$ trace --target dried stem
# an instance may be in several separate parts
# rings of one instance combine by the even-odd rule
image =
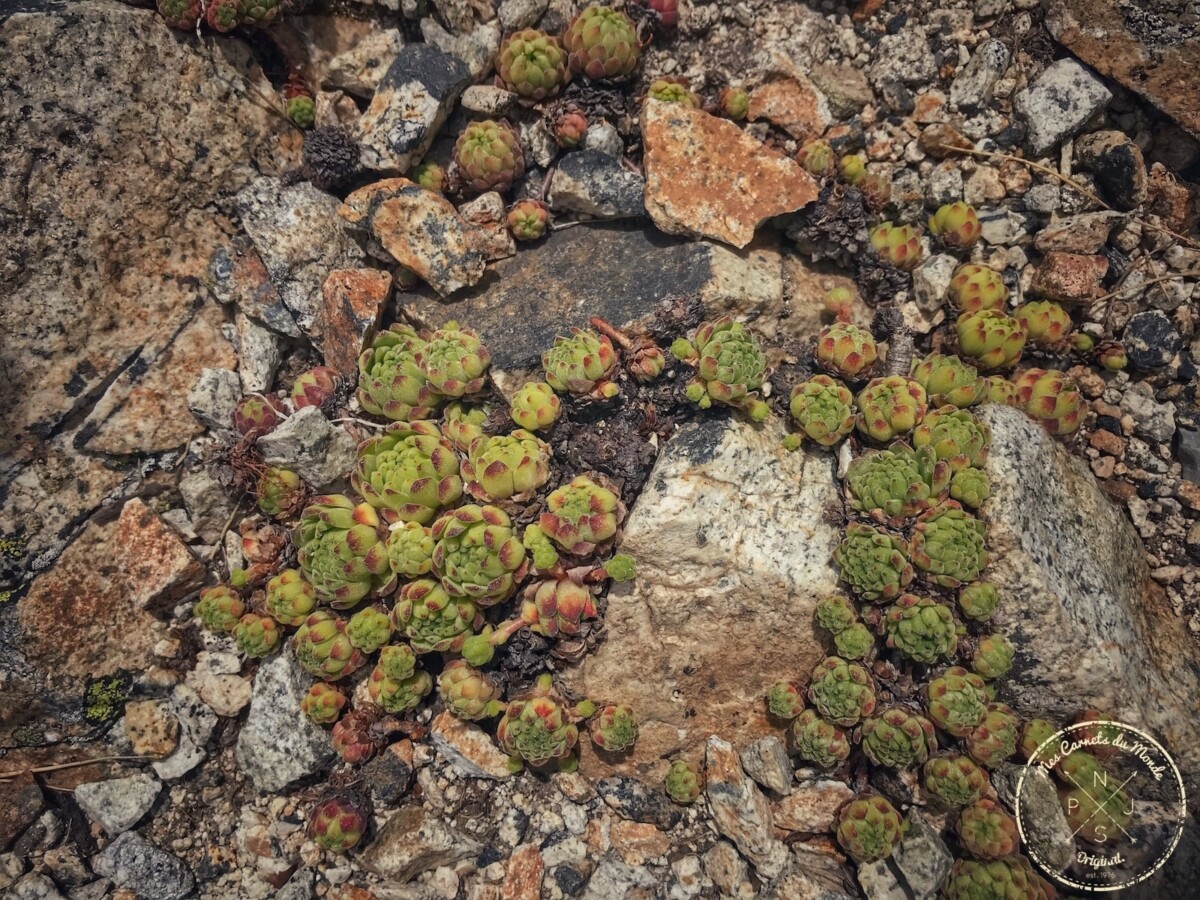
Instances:
[[[116,761],[153,761],[162,757],[132,756],[108,756],[43,766],[0,772],[0,781],[9,780],[27,774],[39,774],[101,763]]]

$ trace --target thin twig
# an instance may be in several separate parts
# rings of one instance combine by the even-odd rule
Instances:
[[[103,757],[29,768],[4,772],[0,772],[0,781],[16,778],[26,774],[37,774],[114,761],[154,761],[162,757],[131,756],[111,756]]]
[[[1173,280],[1191,277],[1196,278],[1200,277],[1200,271],[1189,271],[1170,274],[1149,279],[1137,285],[1122,286],[1111,292],[1096,298],[1089,302],[1095,303],[1109,300],[1118,297],[1127,291],[1139,291],[1154,285]]]
[[[224,538],[225,534],[230,528],[234,520],[240,512],[242,501],[240,498],[235,504],[229,516],[223,526],[220,533],[220,538],[216,546],[212,549],[204,560],[205,564],[211,563],[218,551],[224,553],[224,547],[225,543]],[[228,563],[227,557],[225,562]]]

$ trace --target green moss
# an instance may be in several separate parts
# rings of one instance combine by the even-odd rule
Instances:
[[[18,746],[25,747],[35,747],[42,746],[45,742],[44,734],[39,730],[30,726],[21,726],[12,730],[12,738]]]
[[[127,675],[115,675],[97,678],[89,682],[85,690],[84,701],[84,714],[87,721],[93,723],[103,723],[112,721],[121,715],[131,682],[131,677]]]

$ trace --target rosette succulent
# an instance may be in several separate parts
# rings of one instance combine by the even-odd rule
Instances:
[[[1014,855],[1004,859],[985,861],[970,859],[957,859],[942,892],[946,900],[991,900],[1054,900],[1055,892],[1034,870],[1024,857]]]
[[[381,650],[378,664],[372,671],[367,683],[368,693],[372,702],[388,713],[396,714],[415,708],[433,688],[433,680],[427,672],[416,668],[416,656],[413,650],[405,645],[390,645]]]
[[[414,359],[432,389],[442,397],[457,398],[477,393],[484,387],[486,380],[485,374],[491,362],[490,353],[474,331],[461,328],[457,322],[450,321],[439,329],[421,334],[423,342],[414,349]]]
[[[1018,321],[995,309],[985,309],[975,312],[962,313],[956,321],[956,330],[960,352],[971,358],[980,370],[987,371],[1011,367],[1020,360],[1026,341],[1024,330]]]
[[[667,795],[676,803],[683,805],[690,804],[699,798],[702,789],[703,781],[701,774],[695,766],[684,760],[673,760],[665,777],[665,787]]]
[[[244,397],[235,406],[232,416],[233,427],[243,436],[255,431],[263,433],[271,431],[289,414],[284,401],[273,395],[267,395],[252,395]]]
[[[956,831],[965,849],[975,857],[993,859],[1009,856],[1016,852],[1019,840],[1016,820],[993,801],[983,797],[962,809],[956,824]]]
[[[1017,748],[1019,723],[1015,712],[1005,704],[993,702],[988,704],[983,720],[966,738],[966,749],[971,758],[981,765],[992,769],[1012,756]]]
[[[964,617],[976,621],[985,621],[993,615],[999,603],[999,595],[995,587],[991,583],[979,581],[962,587],[958,596],[959,607]]]
[[[312,685],[301,700],[300,706],[302,711],[309,720],[315,724],[330,724],[337,721],[347,701],[345,694],[337,687],[326,682],[318,681]]]
[[[892,194],[892,182],[889,175],[879,171],[868,171],[856,186],[862,195],[864,201],[869,209],[878,212],[882,210],[890,202]]]
[[[950,608],[930,598],[904,594],[888,610],[884,620],[888,647],[900,650],[905,656],[918,662],[935,663],[940,657],[952,655],[957,646],[957,629]]]
[[[930,447],[938,459],[947,461],[953,473],[971,466],[980,467],[986,461],[991,439],[991,431],[989,426],[975,417],[971,412],[947,405],[929,412],[924,419],[914,430],[913,443],[917,448]]]
[[[860,433],[879,442],[889,442],[912,431],[923,419],[928,408],[926,391],[918,381],[902,376],[887,376],[872,379],[858,395],[857,400],[858,410],[857,426]]]
[[[1131,820],[1132,801],[1127,793],[1114,784],[1110,786],[1102,784],[1094,785],[1090,782],[1083,786],[1060,792],[1060,801],[1072,832],[1092,843],[1102,845],[1111,840],[1120,831],[1128,832]]]
[[[459,458],[451,444],[443,436],[435,422],[427,420],[393,423],[379,436],[366,441],[360,446],[357,465],[350,477],[353,487],[390,522],[402,521],[426,524],[434,519],[439,509],[457,502],[462,497],[462,482],[459,472]]]
[[[352,615],[347,624],[346,633],[351,645],[365,654],[372,654],[381,648],[391,639],[393,628],[388,612],[381,608],[373,607],[365,607]]]
[[[878,357],[878,347],[870,332],[865,329],[850,323],[837,322],[823,328],[818,336],[814,355],[818,364],[826,370],[849,380],[857,380],[874,365]]]
[[[1014,313],[1014,317],[1025,330],[1027,342],[1037,347],[1051,348],[1061,345],[1071,331],[1072,323],[1070,316],[1060,304],[1052,301],[1031,301],[1020,306]]]
[[[889,857],[904,830],[902,819],[894,807],[883,797],[875,795],[863,795],[848,801],[838,813],[836,835],[838,842],[847,853],[859,863],[868,863]]]
[[[975,244],[981,233],[981,228],[977,214],[974,208],[965,202],[960,201],[940,206],[933,215],[929,217],[928,222],[930,233],[940,238],[947,247],[967,248]]]
[[[1115,372],[1125,369],[1129,363],[1127,352],[1121,343],[1114,341],[1105,341],[1096,346],[1096,359],[1106,370]]]
[[[625,506],[614,491],[585,475],[581,475],[547,495],[545,510],[538,520],[538,528],[560,548],[573,556],[588,557],[595,553],[598,547],[606,545],[615,538],[625,515]]]
[[[815,667],[808,691],[809,698],[823,717],[835,724],[847,727],[857,724],[862,717],[870,715],[875,710],[876,698],[872,678],[863,667],[838,657],[828,657]]]
[[[532,241],[537,240],[544,236],[549,225],[549,209],[545,203],[531,199],[525,199],[519,201],[512,206],[507,215],[506,220],[509,229],[514,238],[521,241]]]
[[[853,395],[843,384],[825,375],[816,375],[792,388],[788,410],[806,437],[822,446],[831,446],[846,437],[853,429],[855,421],[853,406]]]
[[[790,727],[790,735],[796,754],[805,760],[825,769],[832,769],[846,760],[850,752],[850,744],[844,731],[835,725],[822,719],[815,710],[804,709],[793,721]]]
[[[253,613],[247,613],[238,621],[233,633],[239,652],[252,659],[262,658],[270,654],[280,643],[280,634],[274,618]]]
[[[982,310],[1003,310],[1008,293],[1000,272],[985,266],[967,262],[956,269],[949,284],[948,297],[953,307],[960,312],[973,313]]]
[[[873,763],[897,769],[904,769],[924,762],[936,747],[936,742],[933,725],[925,718],[903,707],[894,706],[864,720],[861,727],[861,739],[864,752]]]
[[[927,761],[923,768],[923,785],[928,792],[947,806],[960,807],[974,802],[981,797],[988,783],[987,774],[969,757],[957,754],[949,754],[945,756],[934,757]]]
[[[301,373],[294,382],[291,393],[292,406],[297,410],[310,406],[322,408],[333,398],[341,384],[341,378],[336,370],[325,366],[318,366]]]
[[[480,436],[471,443],[467,459],[462,462],[461,468],[468,494],[483,502],[494,502],[506,500],[517,502],[529,500],[551,475],[549,465],[551,453],[549,446],[529,431],[518,429],[507,435]]]
[[[677,358],[696,368],[696,374],[685,390],[687,398],[705,410],[715,402],[744,410],[754,421],[762,421],[769,413],[769,407],[756,394],[767,378],[766,359],[754,336],[739,322],[734,322],[731,317],[726,316],[700,325],[691,341],[680,338],[670,348]]]
[[[848,154],[841,157],[839,164],[839,177],[848,184],[857,185],[866,176],[865,159],[861,154]]]
[[[864,453],[853,460],[847,469],[846,484],[851,496],[851,507],[882,523],[896,523],[920,513],[944,497],[949,485],[951,472],[948,463],[938,459],[932,448],[924,447],[915,450],[903,441],[897,441],[885,450]]]
[[[834,643],[837,654],[844,658],[852,660],[859,660],[867,658],[875,648],[875,636],[863,623],[856,623],[834,636]]]
[[[562,34],[562,42],[569,55],[568,62],[572,74],[583,74],[592,79],[616,79],[630,75],[636,67],[640,52],[640,42],[633,22],[623,13],[615,9],[593,4],[580,12],[568,25]]]
[[[546,381],[528,382],[514,393],[511,400],[510,415],[513,421],[521,428],[530,431],[548,429],[559,417],[561,404],[552,387]]]
[[[663,77],[653,80],[647,90],[647,97],[661,102],[672,103],[680,103],[693,108],[699,109],[702,105],[700,97],[689,89],[687,81],[683,78],[671,77]]]
[[[965,363],[959,357],[933,353],[918,363],[914,361],[911,376],[925,388],[929,404],[936,407],[951,405],[962,408],[972,406],[982,401],[986,387],[975,368]]]
[[[819,178],[827,178],[833,176],[836,166],[836,155],[827,141],[817,139],[807,142],[798,151],[796,155],[796,161],[809,173]]]
[[[719,92],[717,100],[718,107],[722,115],[735,121],[741,121],[747,117],[749,104],[749,94],[745,89],[737,87],[726,87]]]
[[[422,577],[401,588],[391,614],[395,629],[406,636],[416,653],[445,652],[457,652],[481,619],[474,601],[464,597],[451,597],[437,580]]]
[[[346,633],[346,621],[325,610],[318,610],[310,615],[301,625],[291,640],[299,664],[304,670],[315,677],[330,681],[335,681],[351,674],[365,663],[366,657],[352,645]]]
[[[567,578],[560,578],[531,586],[521,607],[521,616],[534,632],[553,638],[560,634],[573,635],[578,634],[584,620],[596,618],[598,614],[593,594],[587,586],[578,584]]]
[[[973,467],[968,467],[955,472],[951,480],[950,491],[951,498],[969,508],[976,509],[990,496],[990,486],[986,474],[980,469]]]
[[[454,149],[454,161],[466,187],[477,193],[496,191],[503,193],[510,189],[514,181],[525,173],[525,161],[519,139],[514,129],[505,121],[483,120],[470,123],[457,139]]]
[[[205,18],[209,26],[219,33],[226,33],[231,31],[241,23],[241,10],[242,0],[210,0],[206,7]],[[291,100],[307,99],[311,107],[311,98],[303,97],[289,98],[287,111],[290,119],[296,120],[291,108]],[[298,122],[296,123],[302,127],[307,127]]]
[[[833,557],[840,570],[842,579],[857,593],[869,601],[884,602],[897,598],[914,577],[914,570],[908,558],[908,546],[904,541],[880,529],[860,523],[851,523],[847,526],[845,539],[834,549]]]
[[[1082,396],[1073,381],[1060,371],[1034,368],[1020,373],[1014,380],[1019,404],[1028,415],[1041,423],[1051,434],[1059,435],[1073,433],[1080,426],[1085,410]]]
[[[368,349],[364,350],[358,361],[359,380],[357,398],[363,409],[372,414],[397,421],[428,419],[433,414],[442,399],[431,386],[416,361],[414,352],[425,343],[410,326],[397,323],[376,336]]]
[[[467,596],[481,606],[491,606],[509,597],[528,568],[525,548],[516,536],[509,516],[496,506],[466,505],[449,512],[434,523],[431,534],[436,542],[433,558],[433,570],[450,596]]]
[[[333,748],[341,760],[350,765],[358,765],[366,762],[374,756],[383,745],[383,736],[376,727],[381,717],[381,711],[374,706],[361,709],[355,709],[338,721],[332,729],[331,738]]]
[[[556,141],[561,148],[568,149],[576,147],[583,141],[589,124],[585,115],[578,109],[569,109],[559,114],[555,120],[553,128]]]
[[[923,253],[918,233],[911,225],[895,225],[890,221],[886,221],[871,230],[869,235],[871,244],[879,258],[893,266],[904,271],[911,271],[920,263]]]
[[[835,636],[845,630],[858,621],[857,611],[846,597],[839,595],[834,595],[821,600],[816,606],[816,621],[820,626]]]
[[[965,737],[978,726],[983,719],[988,701],[986,686],[980,677],[959,666],[952,666],[929,682],[924,689],[926,708],[932,721],[942,730],[955,737]]]
[[[578,728],[576,722],[594,712],[594,706],[587,700],[573,708],[553,689],[551,675],[541,675],[530,692],[510,701],[497,728],[497,740],[502,750],[510,755],[510,768],[517,772],[526,764],[534,768],[542,768],[556,761],[562,770],[571,770],[578,764],[573,752],[578,742]]]
[[[296,534],[300,567],[305,578],[314,589],[318,600],[337,608],[350,608],[372,592],[386,593],[395,578],[389,564],[384,541],[386,533],[375,509],[367,503],[356,504],[344,495],[317,496],[303,512]]]
[[[432,568],[432,558],[435,544],[429,528],[416,522],[402,522],[394,524],[389,531],[385,546],[390,568],[396,575],[406,578],[415,578],[429,573]]]
[[[306,581],[298,570],[288,569],[282,571],[267,582],[265,602],[266,611],[281,624],[294,627],[300,625],[317,606],[317,596],[314,588]]]
[[[991,634],[980,638],[971,661],[971,668],[979,677],[989,681],[1002,677],[1011,669],[1014,655],[1014,647],[1003,635]]]
[[[194,31],[202,15],[202,8],[200,0],[156,0],[157,9],[167,25],[172,28],[184,31]]]
[[[245,604],[237,593],[226,585],[217,585],[201,591],[193,612],[208,630],[215,632],[233,633],[240,619],[247,612]]]
[[[1022,729],[1018,746],[1024,759],[1031,762],[1040,747],[1057,734],[1059,729],[1052,723],[1044,719],[1036,718],[1026,722]],[[1047,756],[1055,753],[1056,747],[1052,744],[1042,751],[1039,761],[1044,761]]]
[[[570,337],[557,336],[553,346],[542,354],[542,365],[546,375],[546,381],[554,390],[603,399],[615,397],[619,392],[618,386],[609,379],[616,373],[617,355],[608,337],[588,330],[572,328]]]
[[[1016,387],[1010,380],[998,375],[991,375],[984,379],[986,389],[984,398],[984,402],[1002,404],[1016,407],[1020,405]]]
[[[442,435],[460,451],[467,452],[474,440],[484,435],[484,426],[493,410],[491,404],[473,405],[455,400],[446,407],[441,427]]]
[[[436,163],[427,161],[419,164],[411,169],[407,177],[424,189],[436,192],[445,192],[447,177],[445,169]]]
[[[600,709],[589,722],[589,733],[595,746],[607,752],[620,753],[632,747],[636,740],[638,732],[638,723],[633,709],[627,705],[621,704],[606,706]]]
[[[282,468],[269,467],[260,475],[255,488],[259,509],[267,515],[278,518],[294,514],[303,503],[305,492],[304,483],[296,473]]]
[[[557,38],[532,28],[527,28],[508,35],[501,43],[496,67],[499,80],[506,89],[529,101],[539,101],[556,96],[568,79],[566,55]]]
[[[455,659],[447,663],[438,679],[438,693],[452,715],[470,721],[477,721],[499,715],[504,709],[500,690],[491,678],[462,659]]]
[[[370,826],[370,810],[362,797],[346,791],[339,791],[320,800],[310,813],[307,826],[307,835],[321,848],[333,853],[343,853],[357,846]]]
[[[768,711],[773,715],[781,719],[792,720],[804,710],[804,698],[801,689],[794,681],[780,681],[773,685],[768,691],[766,696]]]
[[[909,543],[912,563],[923,572],[928,580],[943,587],[954,588],[977,579],[989,561],[985,545],[985,528],[983,523],[966,512],[956,501],[948,500],[922,514],[914,527]]]

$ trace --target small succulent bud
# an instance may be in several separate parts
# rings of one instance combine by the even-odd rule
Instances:
[[[636,561],[630,554],[617,553],[603,567],[603,573],[615,583],[630,582],[636,575]]]
[[[861,666],[838,657],[828,657],[815,667],[808,690],[808,697],[822,717],[835,724],[848,727],[858,724],[860,720],[874,711],[876,704],[875,684],[866,670]]]
[[[867,174],[867,163],[858,153],[847,153],[838,164],[838,172],[846,184],[858,184]]]
[[[510,408],[510,416],[519,427],[531,431],[549,428],[558,418],[561,406],[560,402],[550,385],[543,381],[528,382],[513,395]]]
[[[745,119],[748,112],[749,102],[749,93],[743,89],[736,87],[726,87],[721,90],[718,96],[718,106],[722,114],[728,118],[738,122]]]
[[[159,13],[169,27],[184,31],[195,31],[202,16],[202,8],[200,0],[157,0],[156,5]]]
[[[447,181],[446,173],[443,167],[433,162],[424,162],[414,167],[409,173],[409,179],[427,190],[444,193]]]
[[[633,710],[630,706],[622,704],[602,707],[589,724],[589,730],[592,741],[599,749],[614,753],[620,753],[632,747],[637,738],[638,724]]]
[[[330,401],[338,389],[341,379],[337,372],[330,367],[319,366],[300,374],[294,383],[291,394],[293,405],[297,410],[308,406],[323,407]]]
[[[465,187],[475,193],[494,191],[505,192],[511,188],[514,181],[522,176],[525,170],[525,158],[518,136],[514,128],[506,122],[489,119],[468,124],[454,145],[454,161]]]
[[[286,101],[286,113],[289,120],[298,127],[302,129],[308,129],[312,127],[315,121],[315,104],[313,98],[306,96],[297,96]],[[224,0],[214,0],[214,3],[220,3]]]
[[[982,470],[972,466],[955,472],[951,480],[949,493],[951,498],[972,509],[978,509],[990,495],[990,485],[986,475]]]
[[[920,263],[922,256],[922,249],[916,229],[909,225],[895,225],[890,221],[886,221],[870,231],[870,240],[873,248],[882,260],[904,271],[911,271]]]
[[[957,754],[929,758],[923,768],[923,783],[927,791],[947,806],[956,807],[965,806],[979,799],[988,783],[986,773],[969,757]]]
[[[297,569],[285,569],[267,581],[265,604],[267,612],[281,624],[291,626],[300,626],[317,607],[316,592]]]
[[[447,663],[438,679],[438,692],[450,712],[458,718],[475,721],[499,715],[506,707],[500,699],[501,692],[489,676],[472,667],[466,660],[458,659]]]
[[[837,286],[826,292],[821,299],[826,311],[836,316],[841,316],[847,314],[853,301],[854,295],[849,288],[842,286]]]
[[[406,578],[416,578],[429,573],[432,568],[432,560],[435,544],[429,528],[416,522],[397,522],[389,531],[386,543],[386,550],[391,570],[399,576]]]
[[[837,726],[824,720],[813,709],[806,709],[792,721],[789,731],[793,745],[798,756],[825,769],[832,769],[847,759],[850,752],[850,745],[845,732]]]
[[[617,356],[608,335],[598,335],[589,330],[573,328],[571,337],[557,337],[553,346],[542,354],[542,363],[547,383],[556,391],[590,396],[597,399],[610,399],[619,393],[619,387],[609,379],[615,374]]]
[[[923,763],[936,746],[933,723],[905,707],[894,706],[864,720],[860,730],[862,745],[865,755],[875,764],[900,770]]]
[[[999,594],[992,583],[979,581],[969,584],[961,588],[958,599],[960,610],[966,618],[976,621],[985,621],[993,615],[999,603]]]
[[[240,619],[246,612],[246,606],[237,593],[225,585],[217,585],[201,591],[193,612],[208,630],[232,634]]]
[[[535,585],[524,594],[527,598],[521,605],[521,618],[530,625],[531,631],[553,638],[560,634],[569,635],[578,634],[583,622],[598,616],[594,595],[588,587],[564,578]]]
[[[1105,341],[1096,346],[1096,356],[1101,365],[1107,370],[1116,372],[1125,369],[1128,365],[1129,360],[1123,345],[1114,341]]]
[[[1019,307],[1014,313],[1014,317],[1025,331],[1028,342],[1036,347],[1051,348],[1058,346],[1066,339],[1072,327],[1071,317],[1060,304],[1050,301],[1031,301]]]
[[[325,682],[318,681],[312,685],[301,701],[301,709],[308,719],[315,724],[329,724],[336,722],[347,702],[345,694],[338,688]]]
[[[304,483],[296,473],[282,468],[268,467],[259,477],[255,489],[258,499],[258,506],[262,512],[276,518],[282,518],[297,512],[302,508],[305,498]]]
[[[239,651],[251,659],[263,658],[268,655],[279,645],[280,637],[276,622],[273,618],[252,613],[247,613],[238,622],[233,633]]]
[[[1013,710],[1004,704],[992,702],[988,704],[984,719],[966,738],[966,749],[971,758],[980,765],[989,768],[994,768],[1012,756],[1016,749],[1018,738],[1018,720]]]
[[[901,375],[873,378],[858,395],[857,402],[859,410],[857,426],[860,433],[877,441],[889,442],[910,432],[923,420],[928,409],[927,396],[924,388],[915,380]]]
[[[983,310],[1003,310],[1009,292],[999,272],[986,266],[970,263],[959,265],[951,279],[948,290],[948,297],[952,306],[960,312],[971,313]]]
[[[666,365],[666,358],[661,349],[654,342],[643,341],[629,350],[626,356],[625,363],[630,375],[638,382],[643,384],[651,382],[660,376]]]
[[[531,199],[525,199],[517,202],[509,210],[506,221],[509,229],[515,239],[521,241],[532,241],[537,240],[544,236],[547,230],[549,222],[549,210],[545,203]]]
[[[846,597],[839,595],[833,595],[818,602],[816,609],[816,618],[817,624],[834,635],[839,634],[858,621],[857,611]]]
[[[463,642],[461,650],[463,659],[471,665],[478,668],[486,665],[492,660],[496,647],[503,645],[512,635],[528,623],[523,619],[516,619],[495,627],[487,624],[479,634],[470,636]]]
[[[884,621],[888,647],[900,650],[905,656],[916,661],[931,664],[937,662],[939,658],[953,656],[958,640],[956,626],[950,608],[927,597],[920,597],[910,594],[902,594],[889,610]]]
[[[834,643],[837,654],[843,658],[853,661],[867,658],[875,648],[875,636],[864,624],[856,622],[835,636]]]
[[[699,798],[702,789],[703,781],[701,774],[695,766],[684,760],[674,760],[671,764],[665,779],[666,793],[673,802],[683,805],[689,805]]]
[[[801,689],[795,682],[787,681],[781,681],[772,686],[767,693],[766,697],[768,709],[771,714],[781,719],[792,720],[804,710],[804,698]]]
[[[831,446],[846,437],[854,429],[853,395],[842,383],[825,375],[815,375],[811,378],[793,387],[790,395],[789,412],[806,437],[822,446]]]
[[[1069,343],[1072,350],[1077,353],[1087,353],[1093,351],[1096,345],[1096,341],[1093,336],[1085,332],[1080,331],[1070,334],[1069,339]]]
[[[372,671],[367,683],[370,700],[386,712],[396,714],[416,707],[424,697],[430,693],[433,687],[432,677],[426,672],[416,668],[416,653],[406,645],[389,645],[381,650],[378,664]]]
[[[498,85],[515,93],[527,103],[544,100],[556,96],[568,79],[566,55],[557,37],[532,28],[526,28],[507,35],[500,44],[496,67]]]
[[[715,402],[741,409],[754,421],[763,421],[770,413],[770,407],[758,397],[758,391],[767,379],[766,359],[757,341],[744,325],[728,316],[702,323],[691,341],[679,339],[672,344],[672,354],[697,370],[685,391],[686,397],[704,410]]]
[[[535,568],[541,571],[546,571],[552,568],[558,563],[559,555],[553,543],[543,530],[536,524],[530,524],[525,530],[522,543],[529,553]]]
[[[648,88],[647,97],[661,102],[678,103],[697,109],[701,107],[701,101],[698,95],[690,90],[685,79],[672,77],[663,77],[653,81]]]
[[[281,399],[273,395],[249,395],[241,399],[235,407],[232,417],[232,424],[239,433],[246,435],[253,431],[265,434],[274,429],[288,414],[286,405]]]
[[[928,220],[929,230],[934,236],[938,236],[947,247],[958,248],[969,248],[979,239],[981,228],[975,208],[961,201],[941,206]]]
[[[533,689],[522,696],[510,700],[497,727],[497,740],[501,748],[510,755],[510,769],[518,771],[526,765],[536,768],[541,768],[555,762],[561,770],[571,771],[578,765],[578,758],[574,753],[578,740],[578,720],[592,714],[595,708],[588,700],[570,708],[554,688],[551,676],[547,674],[539,677]]]
[[[1082,396],[1073,381],[1061,371],[1035,368],[1020,373],[1014,380],[1020,405],[1028,415],[1037,420],[1053,435],[1070,434],[1078,428],[1086,411]]]
[[[375,607],[366,607],[352,614],[347,624],[346,634],[352,646],[365,654],[374,653],[386,644],[391,638],[393,630],[389,615],[384,609]]]
[[[814,176],[824,178],[833,176],[837,162],[835,154],[828,143],[822,140],[814,140],[803,145],[797,153],[796,160],[805,170]]]
[[[538,521],[539,529],[564,551],[576,557],[588,557],[615,538],[627,510],[615,491],[585,475],[581,475],[550,493],[547,498],[545,508]]]
[[[520,502],[528,500],[550,477],[549,463],[551,454],[549,446],[533,434],[523,429],[517,429],[507,435],[480,436],[471,443],[467,459],[460,465],[468,494],[483,502],[511,501]]]
[[[316,804],[309,816],[307,831],[309,837],[322,848],[333,853],[343,853],[358,845],[370,825],[370,810],[363,797],[353,793],[340,791],[325,797]]]
[[[983,403],[995,403],[1012,406],[1020,406],[1016,387],[1011,381],[999,375],[994,375],[983,378],[985,389]]]
[[[555,120],[554,127],[554,134],[559,146],[568,149],[578,146],[583,140],[588,128],[588,120],[579,110],[572,110],[564,113]]]

